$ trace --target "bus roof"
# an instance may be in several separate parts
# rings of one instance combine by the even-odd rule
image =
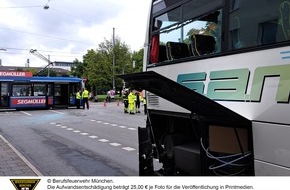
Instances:
[[[35,77],[37,76],[29,77],[18,77],[7,76],[3,77],[0,77],[0,81],[8,81],[31,82],[75,82],[77,83],[82,81],[82,79],[74,77]]]

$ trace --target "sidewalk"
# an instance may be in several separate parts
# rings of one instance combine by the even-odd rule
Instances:
[[[0,133],[0,176],[42,176],[42,175],[35,167],[30,164],[28,160],[19,153]]]

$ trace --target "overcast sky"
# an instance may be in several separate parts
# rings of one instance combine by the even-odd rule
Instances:
[[[0,0],[0,57],[3,66],[24,66],[29,58],[31,67],[43,66],[47,63],[28,52],[31,49],[35,49],[41,54],[47,57],[49,56],[51,61],[66,61],[71,62],[76,59],[82,61],[82,56],[90,49],[96,49],[100,43],[106,39],[111,41],[113,34],[113,28],[115,28],[115,35],[128,45],[132,51],[139,51],[144,45],[146,25],[150,0]]]

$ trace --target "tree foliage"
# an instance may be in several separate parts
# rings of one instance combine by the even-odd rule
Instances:
[[[136,52],[131,53],[129,46],[125,42],[121,42],[120,38],[116,38],[115,42],[107,40],[99,44],[98,48],[89,50],[87,52],[83,57],[83,63],[75,59],[76,66],[72,68],[70,74],[82,78],[87,78],[86,85],[90,90],[96,94],[105,93],[109,90],[113,88],[113,79],[115,80],[115,84],[116,90],[121,90],[123,87],[123,82],[120,78],[116,77],[121,74],[142,71],[143,54],[143,50]],[[113,56],[115,59],[115,65],[113,68]],[[133,59],[135,62],[135,68],[133,68]]]
[[[72,62],[75,63],[75,67],[71,67],[71,70],[69,74],[80,78],[83,76],[84,70],[84,66],[82,62],[81,62],[77,59],[76,59]]]
[[[141,72],[143,69],[143,61],[144,49],[141,49],[137,52],[133,52],[132,57],[132,61],[136,63],[135,64],[134,72]]]

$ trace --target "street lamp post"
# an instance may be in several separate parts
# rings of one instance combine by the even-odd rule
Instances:
[[[113,28],[113,53],[112,51],[113,55],[113,90],[115,90],[115,51],[114,53],[115,49],[115,28]]]
[[[125,72],[125,67],[129,65],[130,64],[125,64],[122,68],[122,73],[124,76]],[[125,88],[125,83],[124,79],[122,79],[123,87],[123,91]]]

